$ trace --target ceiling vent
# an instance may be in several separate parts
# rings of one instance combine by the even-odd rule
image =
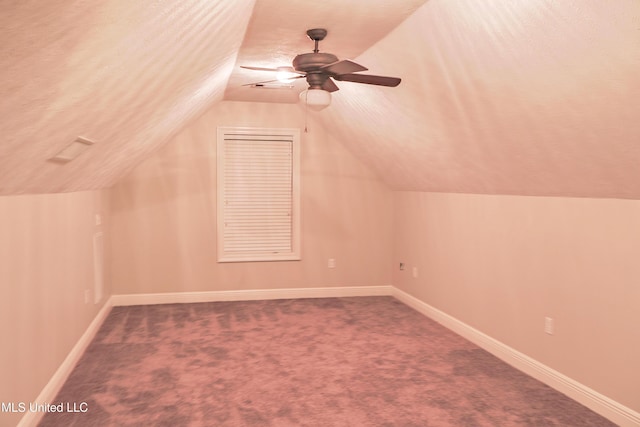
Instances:
[[[77,157],[86,150],[92,146],[95,142],[86,138],[78,136],[74,141],[59,152],[55,156],[50,159],[52,161],[65,163],[71,161]]]

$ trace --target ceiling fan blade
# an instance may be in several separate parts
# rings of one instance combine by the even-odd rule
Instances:
[[[248,86],[265,84],[279,82],[277,79],[273,79],[275,80],[262,81],[258,82],[254,82],[246,84],[241,85],[243,86]]]
[[[284,71],[286,72],[304,75],[304,73],[298,71],[293,68],[294,67],[288,66],[283,66],[275,68],[259,67],[249,66],[245,66],[241,65],[240,68],[251,70],[262,71],[276,72],[280,72]]]
[[[341,60],[321,67],[321,69],[333,75],[337,75],[348,74],[368,70],[367,68],[361,65],[349,60]]]
[[[276,68],[270,68],[260,67],[246,66],[242,66],[241,64],[240,68],[249,69],[247,70],[266,71],[270,71],[275,72],[280,71]]]
[[[276,79],[265,81],[264,81],[248,83],[249,84],[244,84],[241,86],[247,86],[263,84],[272,83],[279,83],[283,84],[294,83],[292,82],[284,82],[280,80]],[[291,77],[291,80],[297,79],[306,77],[303,75],[299,75],[301,76]]]
[[[339,81],[345,81],[368,84],[384,86],[392,87],[396,87],[400,84],[401,80],[400,78],[383,76],[372,75],[352,74],[343,74],[333,77]]]
[[[336,84],[335,84],[331,78],[327,78],[325,82],[322,85],[322,89],[328,92],[334,92],[340,89],[339,88]]]

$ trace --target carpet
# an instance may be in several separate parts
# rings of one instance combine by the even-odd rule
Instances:
[[[56,426],[361,426],[610,426],[615,425],[571,399],[519,371],[391,297],[362,297],[230,302],[114,307],[54,401],[85,410],[45,414],[39,426]]]

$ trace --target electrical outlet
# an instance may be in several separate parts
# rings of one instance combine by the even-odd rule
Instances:
[[[404,271],[405,269],[405,264],[401,262],[399,265],[399,270]]]
[[[418,278],[418,269],[417,267],[413,267],[412,272],[412,274],[413,278]]]
[[[545,317],[544,332],[550,335],[553,335],[554,333],[554,321],[553,319],[549,317]]]
[[[328,259],[328,268],[332,268],[331,269],[336,267],[336,260],[332,258]]]

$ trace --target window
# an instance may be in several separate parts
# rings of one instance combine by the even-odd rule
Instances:
[[[300,189],[299,166],[299,129],[218,128],[217,145],[217,208],[218,262],[300,260]]]

